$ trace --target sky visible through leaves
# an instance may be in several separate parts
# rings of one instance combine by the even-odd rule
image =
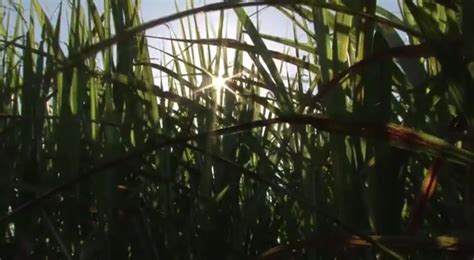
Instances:
[[[260,12],[259,20],[260,24],[260,29],[267,34],[282,36],[292,36],[290,20],[284,18],[280,13],[270,8],[266,8]],[[143,20],[146,21],[174,13],[177,7],[181,10],[187,9],[186,4],[187,0],[142,0],[142,11],[141,15]],[[48,13],[53,18],[57,13],[58,6],[61,1],[55,0],[39,0],[43,7]],[[393,0],[380,0],[377,4],[396,14],[399,14],[397,1]],[[169,28],[162,26],[149,31],[149,34],[162,36],[166,37],[170,36]],[[208,4],[216,1],[208,0],[206,1],[200,0],[195,1],[196,6],[204,4]],[[214,16],[210,15],[210,20],[217,24],[217,12]],[[95,1],[99,10],[103,10],[102,1]],[[235,23],[235,16],[229,16],[228,23],[229,24]],[[27,0],[22,1],[26,10],[29,6],[31,1]],[[179,32],[179,30],[171,25],[175,32]],[[69,1],[62,1],[66,7]],[[233,31],[228,31],[228,35],[233,35]],[[67,19],[68,15],[63,15],[63,19]],[[64,35],[68,32],[62,31],[63,35]],[[228,28],[233,28],[236,26],[231,26]]]
[[[248,15],[253,19],[255,24],[257,19],[260,32],[271,35],[288,38],[293,38],[292,22],[280,12],[272,8],[260,7],[247,8]],[[185,3],[189,0],[142,0],[141,20],[146,21],[156,19],[180,11],[191,8],[190,6]],[[69,23],[69,9],[70,1],[60,0],[39,0],[42,6],[49,16],[51,21],[55,21],[57,17],[60,4],[61,2],[63,11],[62,20],[63,27],[61,31],[61,37],[65,43],[68,36],[68,32],[65,25]],[[165,26],[159,26],[147,31],[147,35],[161,37],[178,38],[182,38],[179,21],[175,21]],[[159,61],[163,55],[156,49],[170,51],[171,42],[152,38],[148,38],[148,45],[154,47],[150,49],[151,58]],[[236,34],[236,28],[235,24],[237,19],[232,10],[225,11],[226,23],[226,27],[224,38],[234,38]],[[378,0],[378,5],[397,15],[399,14],[398,2],[394,0]],[[214,31],[211,31],[210,38],[217,38],[217,32],[220,12],[211,12],[207,17],[210,23],[214,25]],[[282,50],[283,46],[271,41],[266,41],[267,48],[278,51],[289,51],[289,53],[294,55],[293,50]],[[194,8],[206,4],[220,2],[215,0],[194,0]],[[23,5],[26,12],[25,17],[27,17],[30,4],[30,0],[23,0]],[[199,15],[197,18],[198,23],[205,25],[205,15]],[[97,1],[94,2],[101,13],[103,10],[103,1]],[[291,74],[295,74],[295,68],[290,66],[284,69]],[[300,32],[301,38],[298,40],[306,41],[304,32]],[[247,57],[244,57],[244,63],[251,60]],[[228,54],[233,56],[233,50],[228,50]],[[246,42],[251,42],[250,38],[245,38]],[[156,71],[154,71],[155,77],[158,77]],[[67,53],[67,47],[63,50]],[[37,34],[37,39],[41,36]]]

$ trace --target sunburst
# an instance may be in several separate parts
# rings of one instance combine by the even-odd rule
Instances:
[[[226,90],[235,95],[237,95],[237,93],[230,88],[227,83],[228,81],[236,78],[240,76],[241,74],[242,73],[238,73],[227,77],[225,77],[221,74],[215,75],[211,73],[208,73],[211,78],[211,82],[210,84],[195,90],[194,93],[196,93],[204,91],[208,89],[213,88],[215,91],[220,92]]]

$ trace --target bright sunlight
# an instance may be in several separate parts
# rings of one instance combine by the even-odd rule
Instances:
[[[218,92],[220,92],[224,90],[226,90],[230,92],[235,95],[237,95],[237,93],[230,88],[227,83],[230,80],[238,78],[241,74],[242,73],[238,73],[228,77],[225,77],[221,74],[220,74],[216,76],[211,74],[213,73],[207,73],[211,76],[212,80],[212,83],[208,85],[195,90],[195,93],[203,91],[207,89],[212,88]]]
[[[220,91],[225,88],[227,87],[226,82],[226,77],[225,79],[222,75],[218,75],[218,76],[213,78],[213,84],[216,91]]]

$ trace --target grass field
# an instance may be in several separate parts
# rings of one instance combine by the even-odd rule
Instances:
[[[400,15],[387,11],[374,0],[304,0],[230,1],[201,5],[189,0],[184,10],[142,22],[140,0],[103,0],[99,10],[97,1],[64,0],[53,16],[48,16],[38,0],[31,0],[28,7],[14,1],[1,1],[0,50],[0,259],[429,259],[466,259],[474,253],[473,129],[474,123],[474,64],[474,2],[467,0],[436,0],[400,1]],[[276,11],[293,26],[288,38],[260,31],[255,7]],[[173,25],[164,35],[149,34],[154,27]]]

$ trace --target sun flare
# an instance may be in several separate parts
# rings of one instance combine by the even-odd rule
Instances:
[[[223,89],[228,88],[226,81],[227,81],[227,78],[225,78],[221,75],[217,75],[219,76],[213,77],[213,82],[212,84],[217,91],[221,91]]]
[[[212,83],[208,85],[195,90],[195,93],[203,91],[212,88],[218,92],[220,92],[226,90],[230,92],[235,95],[237,95],[237,93],[230,88],[227,83],[228,81],[236,78],[240,76],[242,74],[240,73],[239,73],[232,75],[228,77],[224,77],[224,76],[220,74],[216,76],[210,73],[207,73],[211,76],[212,80]]]

